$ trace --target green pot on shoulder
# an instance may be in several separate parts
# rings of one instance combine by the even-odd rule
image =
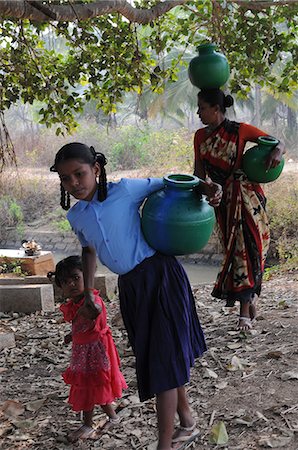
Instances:
[[[281,161],[275,168],[266,169],[266,161],[270,153],[276,146],[279,142],[278,140],[272,137],[268,136],[262,136],[258,138],[258,144],[245,152],[243,157],[242,166],[244,172],[247,176],[250,181],[262,183],[267,183],[276,180],[280,175],[283,169],[284,165],[284,157]]]

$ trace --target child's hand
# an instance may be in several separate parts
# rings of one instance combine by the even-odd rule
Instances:
[[[72,334],[70,333],[66,335],[65,336],[64,338],[64,342],[67,346],[72,340]]]

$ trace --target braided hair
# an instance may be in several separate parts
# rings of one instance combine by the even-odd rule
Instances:
[[[79,143],[74,142],[64,145],[57,153],[55,159],[54,165],[49,170],[53,172],[57,172],[57,168],[58,164],[67,160],[74,159],[80,160],[89,165],[94,166],[96,162],[99,164],[101,171],[98,182],[98,200],[101,202],[105,200],[107,196],[107,183],[106,172],[104,166],[108,163],[104,155],[104,154],[95,151],[94,147]],[[60,203],[61,206],[64,210],[68,210],[70,207],[70,195],[65,190],[61,182],[60,187],[61,196]]]
[[[56,285],[61,288],[61,283],[65,282],[71,275],[71,274],[75,268],[81,271],[83,270],[81,257],[77,255],[73,255],[75,256],[70,256],[62,260],[57,263],[55,272],[49,272],[47,273],[47,277],[52,281],[54,277]]]

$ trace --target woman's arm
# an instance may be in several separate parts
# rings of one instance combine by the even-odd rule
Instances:
[[[200,144],[204,141],[205,137],[205,131],[204,129],[200,129],[198,130],[197,130],[194,136],[194,175],[195,175],[200,178],[200,179],[205,180],[206,176],[206,174],[202,161],[200,157],[200,151],[199,153]]]
[[[196,132],[194,140],[195,159],[194,162],[194,175],[200,178],[200,183],[197,189],[202,194],[206,195],[208,202],[211,206],[215,207],[219,206],[222,196],[222,189],[221,185],[213,182],[210,178],[206,177],[206,173],[201,159],[199,153],[199,144],[203,137],[203,130],[201,129]]]
[[[246,142],[256,142],[257,144],[259,136],[268,136],[268,133],[265,132],[249,124],[241,123],[239,130],[239,146],[240,150],[244,149]],[[274,168],[279,164],[282,158],[285,153],[285,147],[283,143],[279,140],[278,146],[274,147],[269,156],[266,162],[266,169]]]
[[[195,175],[201,179],[201,180],[205,180],[206,176],[206,174],[201,160],[198,154],[195,154],[194,169],[194,175]]]

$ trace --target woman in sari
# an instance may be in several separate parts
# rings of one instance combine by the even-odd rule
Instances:
[[[195,175],[203,179],[210,177],[212,181],[221,185],[223,189],[223,195],[220,205],[215,210],[224,250],[224,258],[212,292],[212,296],[226,300],[226,306],[234,306],[236,300],[240,302],[240,312],[238,324],[238,330],[245,331],[251,329],[253,321],[256,317],[256,295],[259,296],[261,291],[262,276],[270,239],[269,226],[265,208],[266,200],[263,190],[259,184],[250,182],[241,169],[243,153],[247,142],[257,142],[258,137],[268,135],[264,131],[245,123],[232,122],[225,118],[226,108],[233,105],[233,99],[230,95],[226,95],[219,89],[208,89],[198,92],[198,112],[202,123],[207,126],[196,131],[194,139],[195,161]],[[280,142],[272,151],[266,162],[267,169],[274,167],[280,162],[285,148]]]

